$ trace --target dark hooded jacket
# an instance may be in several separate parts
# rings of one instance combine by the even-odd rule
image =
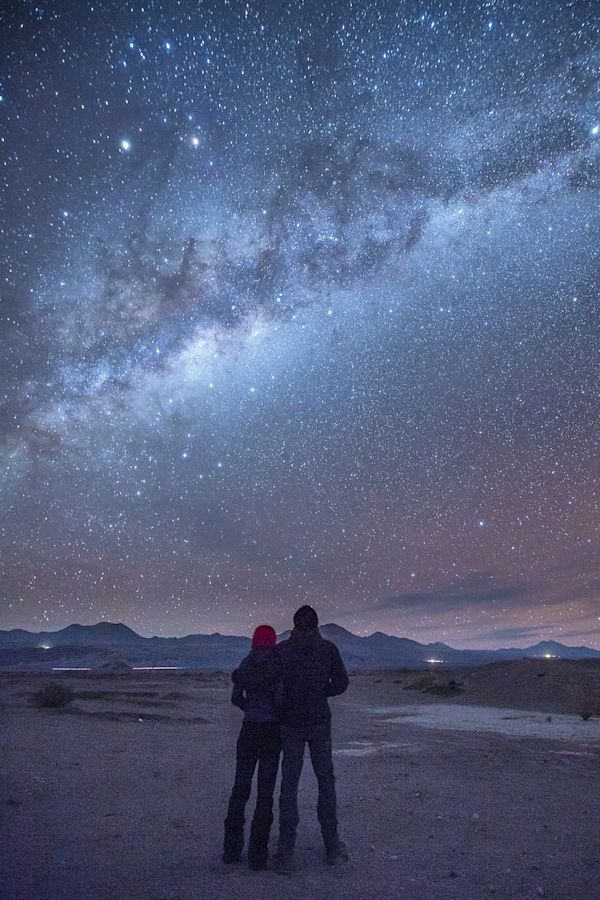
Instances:
[[[331,712],[326,698],[343,693],[348,687],[348,676],[338,649],[333,643],[322,638],[317,628],[306,632],[294,627],[289,639],[281,643],[277,649],[283,675],[283,699],[280,722],[285,725],[308,725],[328,722],[331,718]]]
[[[254,647],[232,674],[233,688],[231,702],[244,711],[244,722],[279,722],[279,709],[282,698],[281,668],[276,648]]]

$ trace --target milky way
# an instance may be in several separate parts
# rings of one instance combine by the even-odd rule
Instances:
[[[282,630],[299,603],[313,603],[321,617],[364,635],[376,630],[462,646],[527,645],[542,637],[600,646],[598,237],[600,233],[600,37],[596,3],[513,2],[447,3],[356,2],[52,3],[11,3],[2,15],[5,49],[0,78],[3,200],[1,324],[0,482],[2,495],[0,627],[59,628],[71,622],[124,621],[143,634],[246,633],[263,620]]]

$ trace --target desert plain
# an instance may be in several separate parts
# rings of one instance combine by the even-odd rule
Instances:
[[[222,827],[234,772],[236,739],[242,714],[230,704],[230,675],[168,672],[0,674],[0,748],[2,775],[0,790],[0,896],[6,900],[234,900],[306,900],[312,898],[335,900],[478,900],[482,898],[597,900],[600,894],[600,661],[526,660],[450,672],[391,671],[353,674],[347,694],[331,701],[340,829],[352,856],[348,864],[332,868],[325,865],[316,815],[316,784],[307,756],[300,786],[300,822],[294,873],[251,872],[244,863],[226,867],[221,861]],[[76,697],[64,708],[35,708],[30,698],[50,680],[70,686]],[[277,830],[277,785],[271,848],[275,849]],[[251,817],[254,792],[247,811]]]

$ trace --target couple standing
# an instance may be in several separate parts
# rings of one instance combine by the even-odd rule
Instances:
[[[332,759],[331,716],[327,698],[343,693],[348,685],[348,677],[337,646],[319,636],[317,614],[311,606],[303,606],[294,615],[294,628],[289,639],[276,646],[276,633],[270,626],[262,625],[254,632],[251,651],[232,675],[233,684],[232,702],[244,711],[244,718],[237,744],[235,783],[230,797],[225,826],[223,862],[232,863],[240,860],[244,842],[244,809],[250,794],[254,770],[258,762],[257,800],[248,842],[248,865],[255,870],[265,869],[267,863],[269,835],[273,818],[273,794],[281,753],[283,754],[281,789],[279,805],[279,839],[275,863],[279,872],[291,871],[297,826],[299,821],[297,794],[306,743],[318,784],[317,814],[324,842],[327,862],[333,865],[348,860],[346,847],[338,836],[334,771]]]

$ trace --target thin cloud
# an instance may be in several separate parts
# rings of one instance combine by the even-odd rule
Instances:
[[[532,584],[500,582],[490,573],[477,573],[470,576],[428,591],[404,592],[387,596],[381,599],[377,605],[377,609],[395,609],[406,612],[413,611],[425,612],[438,611],[451,612],[473,607],[478,604],[490,606],[525,598],[537,591],[537,587]]]

